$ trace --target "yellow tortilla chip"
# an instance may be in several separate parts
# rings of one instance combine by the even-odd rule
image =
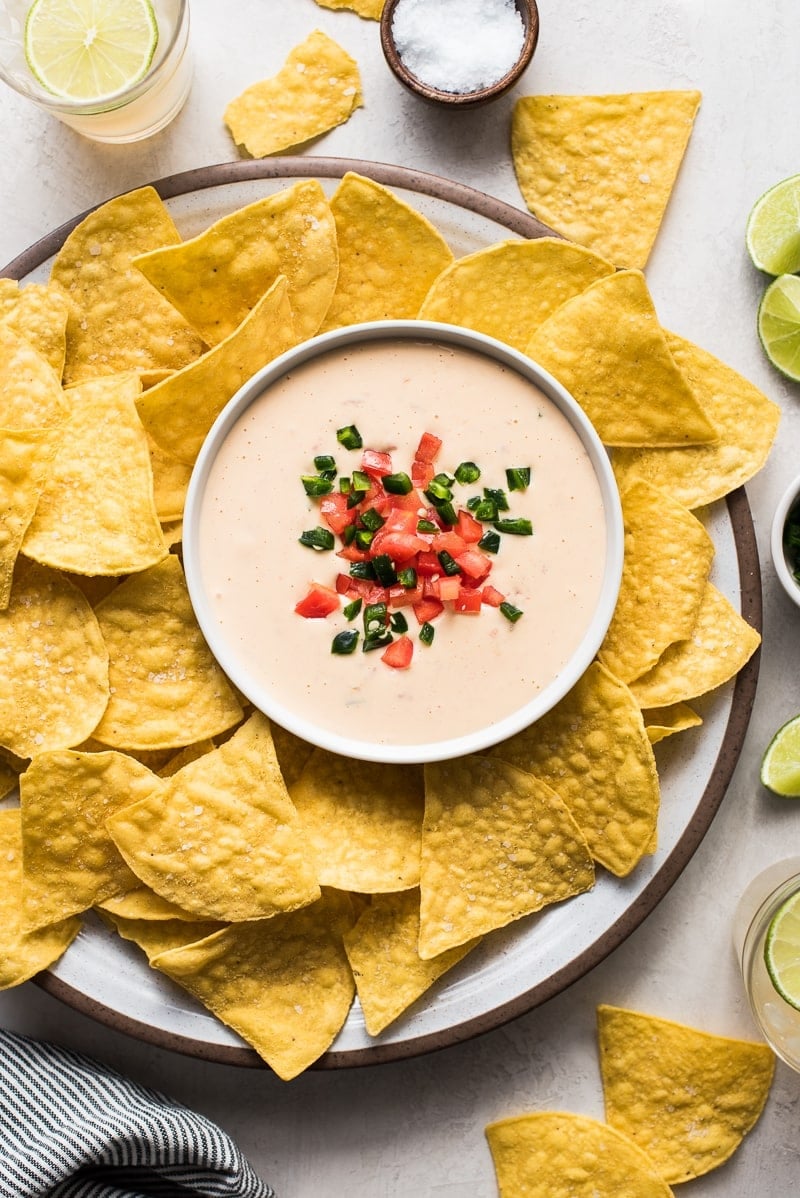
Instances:
[[[757,1121],[766,1103],[775,1069],[775,1054],[767,1045],[714,1035],[674,1022],[606,1005],[598,1007],[598,1033],[606,1118],[609,1124],[636,1143],[647,1155],[665,1180],[675,1185],[703,1175],[727,1161]]]
[[[35,512],[46,476],[56,451],[58,434],[54,429],[22,429],[18,430],[3,430],[0,440],[0,609],[5,609],[9,602],[15,563],[26,532]]]
[[[557,232],[608,257],[619,266],[643,268],[655,241],[693,126],[701,97],[699,92],[678,90],[614,95],[558,95],[524,96],[517,101],[512,114],[511,148],[518,183],[529,210]]]
[[[134,888],[122,894],[114,895],[95,903],[95,907],[115,919],[138,924],[148,921],[159,922],[168,922],[178,920],[193,923],[203,922],[200,917],[163,898],[147,887],[137,884]]]
[[[140,418],[151,437],[162,449],[185,464],[192,465],[207,433],[220,411],[247,379],[263,366],[297,342],[285,276],[280,276],[234,332],[195,362],[143,393],[137,404]]]
[[[279,276],[285,276],[298,341],[315,335],[330,304],[337,278],[338,255],[335,222],[321,185],[315,180],[304,180],[276,194],[265,197],[218,220],[198,236],[179,245],[159,249],[136,259],[135,264],[150,281],[186,318],[209,345],[215,345],[233,333]]]
[[[760,634],[743,619],[723,594],[712,584],[708,582],[694,628],[689,638],[668,648],[653,668],[630,684],[634,698],[642,708],[666,706],[698,697],[730,680],[741,669],[760,646]]]
[[[149,961],[161,953],[195,943],[230,926],[219,921],[205,920],[192,922],[179,918],[154,920],[150,919],[132,919],[114,913],[104,906],[99,911],[101,919],[115,930],[121,937],[134,943],[147,955]]]
[[[186,493],[192,473],[191,465],[180,461],[164,450],[146,433],[153,483],[153,494],[157,515],[163,525],[182,520]]]
[[[556,791],[567,806],[589,844],[593,858],[619,877],[628,874],[647,850],[656,827],[659,804],[659,785],[654,756],[638,706],[630,690],[598,662],[592,664],[570,693],[535,724],[494,747],[490,753],[536,775]]]
[[[65,294],[58,285],[32,283],[18,289],[12,301],[8,303],[9,296],[0,296],[0,319],[12,330],[31,344],[48,362],[60,381],[63,374],[66,350],[66,329],[69,312],[69,303]]]
[[[385,0],[315,0],[322,7],[333,10],[340,10],[345,9],[351,11],[364,18],[379,21],[384,7]]]
[[[276,723],[272,722],[270,726],[278,761],[286,786],[290,790],[301,774],[314,750],[314,746],[294,734]]]
[[[163,202],[152,187],[144,187],[110,200],[85,217],[69,235],[54,260],[50,280],[60,285],[72,302],[67,328],[67,346],[64,380],[70,383],[103,374],[180,368],[198,356],[203,348],[200,337],[170,304],[166,302],[132,265],[134,257],[154,249],[179,242],[181,238]]]
[[[705,590],[714,554],[713,542],[701,523],[686,509],[663,492],[641,481],[634,481],[621,496],[625,535],[624,559],[621,588],[611,623],[598,655],[612,673],[625,683],[642,675],[655,664],[668,646],[689,636],[694,627]]]
[[[684,703],[676,703],[670,706],[647,709],[642,712],[648,737],[652,745],[668,737],[703,723],[702,719],[694,710]]]
[[[4,322],[0,322],[0,429],[14,431],[58,427],[67,416],[69,409],[59,378],[47,360],[31,345]]]
[[[476,755],[425,765],[425,813],[422,842],[419,956],[428,959],[511,922],[592,887],[595,874],[587,843],[563,802],[543,781],[501,760]]]
[[[223,746],[184,767],[147,796],[107,819],[107,827],[122,855],[141,881],[163,898],[203,918],[230,921],[261,919],[314,902],[320,893],[309,849],[282,779],[266,719],[257,713]]]
[[[5,989],[21,984],[52,964],[61,956],[80,930],[80,920],[74,916],[33,931],[24,931],[21,924],[23,855],[22,846],[21,813],[18,808],[0,811],[0,877],[2,881],[0,888],[0,989]]]
[[[594,282],[613,273],[613,265],[598,255],[584,248],[559,239],[546,237],[527,241],[504,241],[480,250],[457,260],[434,282],[419,311],[419,318],[461,325],[494,337],[524,352],[534,331],[556,312],[560,305],[582,292]]]
[[[163,559],[167,554],[154,503],[152,474],[147,440],[134,405],[141,389],[137,375],[131,373],[90,380],[70,390],[72,413],[62,429],[57,449],[22,545],[22,552],[39,563],[72,572],[90,575],[122,575],[141,570]]]
[[[128,756],[114,752],[88,753],[66,751],[38,754],[20,779],[24,865],[24,925],[29,929],[39,928],[85,910],[110,895],[124,893],[137,885],[137,881],[117,850],[106,829],[105,820],[122,807],[144,797],[159,786],[158,780],[149,770]]]
[[[275,76],[252,85],[228,105],[223,118],[235,142],[255,158],[261,158],[304,143],[319,136],[347,120],[362,103],[360,74],[356,62],[342,47],[320,30],[315,30],[289,53],[284,65]]]
[[[96,614],[109,655],[110,700],[102,719],[93,730],[94,737],[106,746],[136,750],[179,748],[214,735],[238,723],[242,715],[242,708],[207,646],[195,618],[179,560],[172,554],[156,565],[129,577],[96,606]]]
[[[319,883],[349,891],[380,893],[405,890],[418,884],[424,797],[422,768],[406,765],[393,765],[350,759],[317,748],[290,792],[316,860]]]
[[[429,960],[423,960],[418,953],[420,922],[420,897],[418,888],[393,894],[375,895],[354,926],[344,934],[344,943],[353,973],[367,1031],[372,1036],[376,1036],[405,1011],[441,977],[480,942],[478,938],[444,952]]]
[[[672,1198],[673,1193],[644,1152],[626,1137],[604,1124],[584,1116],[565,1112],[535,1112],[501,1120],[488,1125],[486,1133],[496,1172],[500,1198]]]
[[[681,446],[715,442],[719,436],[671,354],[642,273],[628,269],[602,279],[561,306],[531,337],[525,352],[559,380],[583,408],[606,446]]]
[[[109,696],[108,655],[95,615],[81,592],[61,574],[27,562],[18,565],[8,607],[0,613],[0,743],[23,759],[51,749],[70,748],[88,738],[103,713]]]
[[[615,449],[613,456],[614,470],[622,487],[634,478],[641,478],[666,491],[687,508],[695,508],[718,500],[753,477],[766,461],[778,429],[780,409],[755,386],[711,354],[681,337],[667,331],[666,340],[673,357],[718,432],[719,440],[716,444],[669,449]]]
[[[180,984],[248,1042],[281,1078],[289,1081],[315,1061],[329,1047],[345,1021],[352,1002],[355,987],[342,942],[343,932],[352,924],[352,908],[348,896],[327,890],[317,902],[303,909],[266,920],[235,925],[200,942],[156,955],[150,963]]]
[[[415,318],[432,281],[453,261],[452,252],[442,236],[428,220],[379,183],[349,171],[344,176],[331,200],[339,247],[339,271],[337,285],[321,331],[363,321],[386,319]]]

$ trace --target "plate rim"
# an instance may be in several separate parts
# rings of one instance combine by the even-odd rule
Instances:
[[[330,1049],[311,1066],[314,1070],[328,1070],[372,1065],[424,1055],[466,1041],[500,1027],[558,995],[588,973],[624,941],[656,907],[686,867],[708,831],[727,790],[742,749],[755,698],[761,655],[760,646],[736,676],[724,734],[706,786],[684,831],[653,877],[617,920],[572,960],[526,991],[487,1010],[444,1029],[400,1041],[345,1050]],[[526,239],[560,235],[533,216],[485,192],[429,172],[386,163],[348,158],[317,157],[309,155],[218,163],[168,175],[149,184],[165,200],[216,187],[262,179],[309,178],[339,179],[350,170],[384,185],[422,194],[465,208]],[[267,1069],[267,1064],[251,1047],[214,1044],[174,1032],[165,1031],[111,1009],[46,971],[32,979],[47,993],[102,1024],[149,1044],[210,1062]],[[741,616],[761,635],[763,622],[763,602],[760,565],[754,525],[744,486],[726,496],[738,567]],[[55,254],[75,227],[105,201],[100,201],[41,237],[0,270],[0,275],[21,280]]]

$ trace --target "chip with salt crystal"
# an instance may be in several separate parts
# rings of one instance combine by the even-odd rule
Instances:
[[[331,1045],[347,1017],[356,990],[342,940],[343,933],[353,924],[353,907],[348,895],[328,889],[317,902],[296,912],[276,915],[272,919],[234,925],[199,942],[155,955],[150,963],[189,991],[221,1020],[243,1037],[283,1080],[290,1080],[310,1065]]]
[[[57,427],[64,422],[69,410],[69,403],[63,392],[59,377],[45,357],[5,322],[0,322],[0,429],[14,430]]]
[[[235,142],[255,158],[261,158],[304,143],[319,136],[347,120],[362,103],[360,72],[356,62],[347,52],[324,32],[315,30],[289,53],[281,70],[273,77],[253,84],[227,106],[223,117]]]
[[[517,101],[512,114],[511,147],[518,184],[529,210],[557,232],[608,257],[619,266],[644,268],[656,237],[686,149],[701,98],[700,92],[675,90],[615,95],[554,95],[524,96]]]
[[[66,350],[66,328],[69,311],[69,303],[63,290],[56,284],[42,284],[32,283],[20,288],[15,282],[10,289],[6,284],[12,284],[11,280],[0,279],[0,319],[13,331],[30,343],[48,362],[60,381],[64,370]]]
[[[233,333],[279,276],[285,276],[298,339],[307,339],[317,332],[331,300],[337,278],[337,241],[333,215],[320,183],[314,180],[303,180],[280,192],[262,198],[221,218],[191,240],[150,252],[135,259],[133,264],[185,317],[209,345],[215,345]]]
[[[648,737],[652,745],[679,732],[701,725],[703,721],[699,714],[685,703],[676,703],[668,706],[645,709],[642,713]]]
[[[532,726],[495,746],[490,752],[547,782],[566,804],[587,841],[594,859],[618,876],[626,876],[649,849],[656,827],[661,792],[654,757],[638,705],[630,690],[600,663],[594,662],[567,696]]]
[[[531,337],[525,352],[559,380],[583,408],[606,446],[681,446],[717,442],[718,433],[671,354],[642,272],[628,269],[603,278],[561,306]]]
[[[559,239],[545,237],[526,241],[506,241],[494,244],[458,259],[435,280],[419,311],[419,318],[461,325],[494,337],[524,352],[534,331],[566,301],[583,291],[591,284],[613,272],[613,265],[593,252]]]
[[[0,609],[5,609],[9,602],[15,565],[23,539],[37,507],[40,495],[57,446],[58,431],[53,429],[23,429],[19,430],[4,430],[0,442]]]
[[[775,1054],[766,1044],[724,1037],[650,1015],[601,1004],[597,1012],[600,1059],[607,1123],[639,1145],[665,1180],[675,1185],[703,1175],[727,1161],[759,1118],[767,1100],[775,1068]]]

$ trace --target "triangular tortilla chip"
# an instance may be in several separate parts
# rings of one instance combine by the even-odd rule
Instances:
[[[623,267],[644,267],[655,240],[692,130],[701,97],[699,92],[678,90],[614,95],[558,95],[524,96],[517,101],[512,116],[512,155],[520,189],[529,209],[543,222],[570,239],[590,247]]]
[[[69,405],[62,389],[60,378],[44,356],[5,322],[0,322],[0,429],[14,430],[56,427],[63,423],[69,411]]]
[[[0,295],[0,319],[11,329],[31,344],[48,362],[60,381],[64,369],[66,350],[66,329],[69,312],[69,303],[63,290],[56,284],[43,284],[32,283],[17,289],[16,296],[4,288],[5,295]],[[11,280],[1,280],[7,284]]]
[[[648,737],[652,745],[677,733],[702,724],[703,720],[694,710],[684,703],[676,703],[672,705],[647,709],[642,712]]]
[[[5,609],[9,603],[14,568],[22,541],[36,509],[45,479],[56,451],[59,433],[51,429],[25,429],[21,430],[4,430],[0,439],[0,609]]]

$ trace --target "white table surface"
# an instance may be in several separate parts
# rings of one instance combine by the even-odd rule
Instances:
[[[608,1002],[672,1018],[716,1033],[755,1037],[729,940],[735,899],[753,875],[800,845],[800,804],[772,799],[758,785],[759,756],[775,728],[800,709],[800,612],[784,597],[768,563],[768,533],[772,510],[800,463],[800,387],[785,383],[762,358],[754,320],[764,280],[750,265],[742,241],[749,206],[768,185],[800,170],[797,118],[800,66],[800,17],[795,0],[675,0],[541,1],[541,37],[534,60],[516,92],[483,110],[451,114],[429,108],[401,90],[381,59],[377,24],[320,8],[310,0],[192,0],[195,81],[186,109],[168,130],[143,143],[119,147],[93,145],[0,86],[0,265],[72,215],[121,191],[174,172],[237,158],[221,118],[225,104],[247,84],[277,72],[288,50],[315,28],[324,29],[356,57],[363,75],[365,104],[348,122],[305,149],[308,154],[363,158],[417,167],[459,180],[523,207],[509,156],[509,119],[514,96],[539,92],[615,92],[688,87],[701,89],[704,101],[647,274],[662,322],[720,356],[764,389],[785,411],[770,463],[748,487],[764,571],[765,633],[759,689],[741,760],[720,811],[692,861],[654,912],[609,958],[558,998],[497,1031],[423,1058],[345,1071],[311,1071],[288,1085],[263,1071],[208,1064],[142,1044],[67,1008],[31,983],[0,996],[1,1025],[83,1050],[208,1114],[228,1130],[282,1198],[492,1197],[497,1189],[483,1130],[488,1121],[525,1110],[565,1109],[603,1118],[594,1028],[595,1005]],[[684,1188],[694,1198],[783,1198],[800,1192],[800,1077],[779,1064],[769,1104],[756,1128],[729,1164]]]

